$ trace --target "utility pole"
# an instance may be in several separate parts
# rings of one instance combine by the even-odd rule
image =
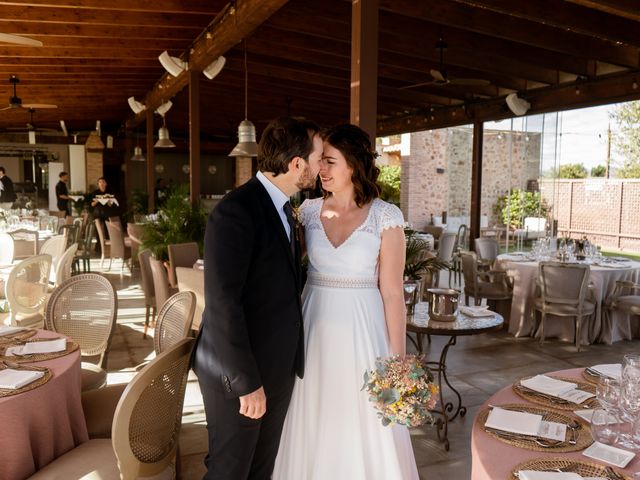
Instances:
[[[610,121],[608,122],[607,141],[607,148],[606,169],[605,176],[608,180],[610,176],[610,172],[611,150],[611,139],[612,137],[610,125]]]

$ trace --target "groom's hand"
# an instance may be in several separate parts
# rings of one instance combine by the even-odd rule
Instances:
[[[254,419],[259,419],[266,413],[266,396],[263,387],[260,387],[259,389],[246,395],[239,397],[240,405],[239,413],[247,417]]]

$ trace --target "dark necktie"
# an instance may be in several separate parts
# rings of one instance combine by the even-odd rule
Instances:
[[[293,259],[296,261],[296,238],[295,224],[293,216],[293,210],[289,201],[287,201],[283,207],[290,229],[290,234],[289,238],[290,242],[290,246]]]

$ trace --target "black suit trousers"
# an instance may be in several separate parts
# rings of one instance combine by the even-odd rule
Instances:
[[[211,388],[203,388],[202,391],[206,414],[209,442],[209,452],[204,461],[208,471],[203,480],[269,480],[273,471],[283,425],[289,405],[295,378],[293,374],[288,378],[283,380],[280,391],[267,392],[267,407],[265,415],[261,419],[255,420],[239,414],[239,398],[226,398],[222,390]]]

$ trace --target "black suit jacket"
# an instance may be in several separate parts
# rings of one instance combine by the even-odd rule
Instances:
[[[205,308],[194,356],[194,368],[201,383],[224,392],[228,399],[251,393],[263,385],[267,394],[276,391],[295,373],[302,378],[304,369],[304,345],[301,307],[299,262],[293,258],[289,241],[282,222],[268,193],[255,177],[227,195],[216,207],[209,217],[205,237]]]

